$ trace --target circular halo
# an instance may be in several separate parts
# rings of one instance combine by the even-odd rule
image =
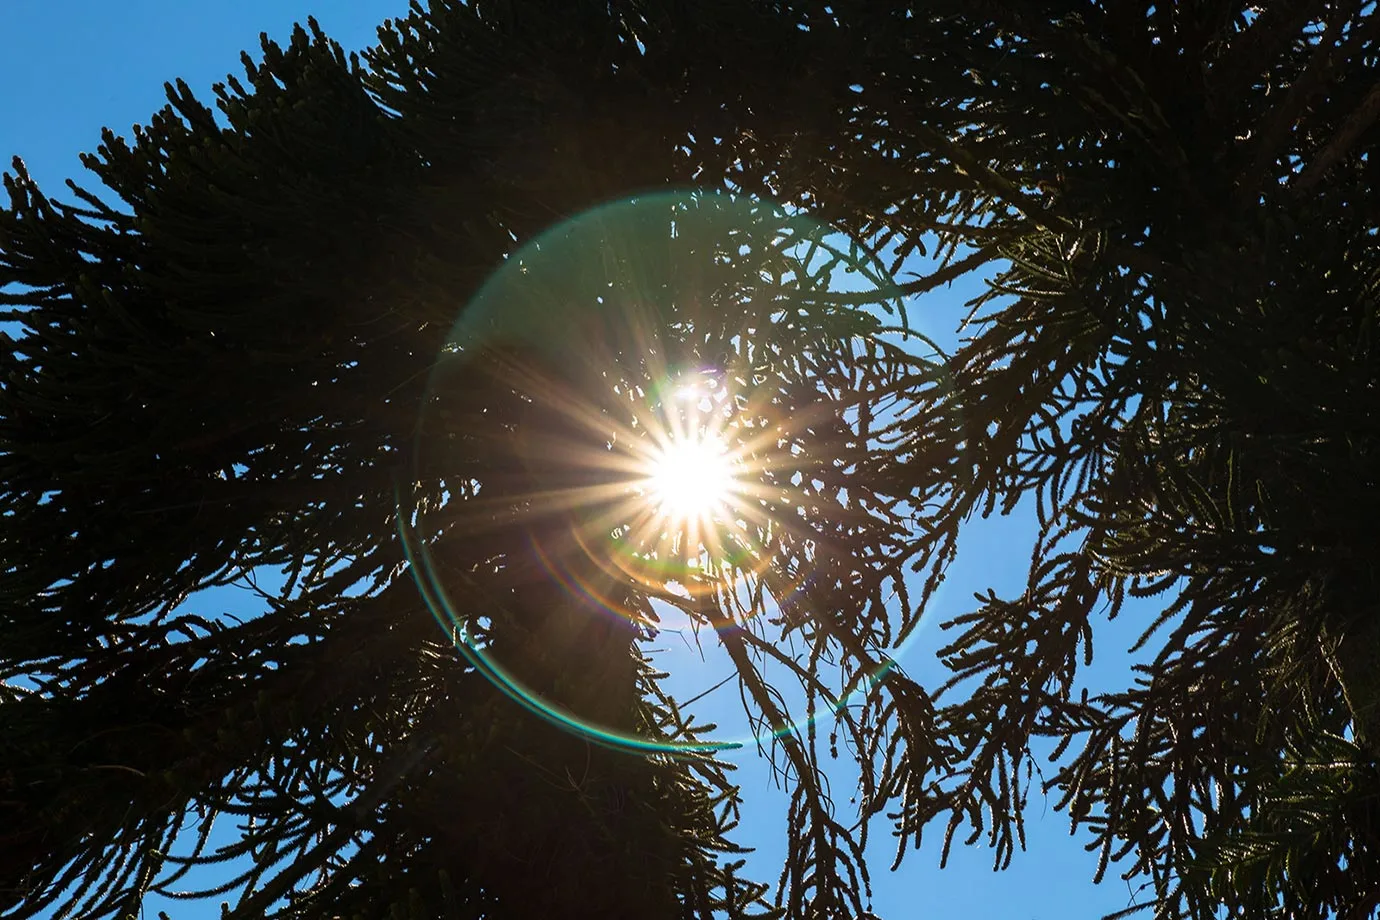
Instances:
[[[902,348],[879,344],[902,313],[895,285],[877,257],[836,229],[767,202],[691,190],[643,195],[603,205],[553,227],[514,251],[461,311],[433,367],[417,428],[412,475],[397,493],[398,524],[413,576],[430,610],[469,664],[527,710],[591,740],[625,750],[672,753],[727,749],[793,731],[824,713],[836,712],[883,679],[905,649],[886,624],[859,640],[870,658],[823,677],[821,605],[849,595],[864,604],[884,587],[868,583],[868,560],[849,560],[849,539],[874,533],[873,552],[897,536],[895,517],[869,511],[860,474],[820,460],[829,451],[864,456],[883,416],[905,410],[901,389],[857,390],[858,361],[882,375],[906,364]],[[910,331],[939,357],[908,359],[948,382],[934,343]],[[663,717],[650,721],[641,694],[653,683]]]

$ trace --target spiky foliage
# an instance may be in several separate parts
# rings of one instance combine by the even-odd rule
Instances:
[[[762,85],[743,91],[679,27],[721,35],[729,14],[744,48],[777,46],[796,29],[791,19],[701,8],[692,19],[566,1],[522,4],[440,2],[384,29],[364,68],[313,27],[217,87],[218,114],[176,84],[167,108],[129,142],[110,134],[86,164],[106,187],[99,196],[72,185],[77,205],[47,198],[16,162],[0,237],[6,318],[20,329],[3,358],[4,573],[0,889],[14,917],[65,909],[84,917],[133,915],[149,891],[230,896],[232,916],[681,917],[862,914],[868,892],[858,844],[820,786],[814,730],[775,742],[796,785],[791,816],[796,842],[777,908],[731,862],[737,798],[725,765],[704,754],[640,757],[592,745],[523,712],[449,646],[408,572],[395,521],[398,498],[452,518],[431,532],[428,550],[466,578],[450,586],[457,606],[495,622],[494,643],[545,633],[569,638],[522,659],[525,679],[586,718],[658,740],[696,737],[635,650],[637,626],[609,626],[532,566],[515,546],[560,526],[559,516],[523,510],[570,470],[533,467],[514,445],[550,436],[561,420],[548,402],[608,400],[539,358],[508,355],[474,379],[439,436],[463,435],[457,469],[429,469],[416,456],[427,380],[458,309],[517,246],[553,222],[615,196],[678,183],[725,189],[731,174],[724,142],[751,134],[740,121],[791,73],[764,53]],[[814,665],[844,643],[863,651],[887,644],[886,635],[840,631],[850,614],[885,631],[884,599],[904,560],[899,498],[870,484],[887,458],[871,414],[931,370],[879,340],[875,312],[818,298],[809,278],[773,276],[762,250],[745,266],[732,236],[677,255],[703,289],[674,292],[654,334],[690,364],[712,358],[740,376],[747,406],[774,434],[759,519],[774,536],[771,568],[758,569],[744,623],[793,583],[791,615],[808,652],[784,661],[823,709],[834,697]],[[749,626],[724,631],[755,718],[770,729],[794,720],[752,663],[766,647]],[[216,616],[193,592],[281,571],[286,579],[244,623]],[[222,847],[208,841],[215,821],[239,825],[239,840]],[[649,614],[647,586],[606,586]],[[213,889],[191,883],[200,867],[220,867]],[[480,488],[489,524],[478,530],[471,499]],[[500,371],[515,359],[536,389]]]
[[[814,645],[801,679],[826,701],[809,665],[832,653],[843,676],[872,671],[889,641],[913,627],[954,553],[963,521],[1035,501],[1042,529],[1021,597],[983,596],[946,652],[956,680],[936,696],[894,673],[841,726],[862,766],[865,814],[894,813],[904,851],[930,824],[991,843],[1002,866],[1020,843],[1037,747],[1057,749],[1049,787],[1108,867],[1115,863],[1161,916],[1365,916],[1377,903],[1376,583],[1365,526],[1375,506],[1376,10],[1367,2],[926,4],[923,9],[859,0],[828,4],[437,4],[385,35],[363,74],[305,35],[225,100],[228,132],[186,95],[128,151],[112,139],[94,165],[128,209],[65,210],[17,179],[3,249],[30,334],[14,349],[6,385],[6,670],[40,682],[6,703],[8,850],[28,892],[57,892],[63,877],[97,882],[123,857],[133,868],[98,901],[108,913],[132,902],[176,816],[193,807],[255,816],[247,845],[281,894],[326,867],[303,912],[372,914],[395,902],[434,912],[451,890],[462,914],[547,908],[504,855],[558,846],[513,814],[524,779],[484,803],[520,835],[500,850],[432,821],[461,776],[511,776],[508,749],[575,776],[582,743],[521,722],[435,643],[389,535],[391,473],[450,310],[518,240],[589,203],[674,180],[769,194],[814,211],[903,262],[937,237],[944,268],[907,286],[916,295],[984,265],[1000,271],[952,365],[957,388],[874,342],[782,374],[783,405],[807,382],[901,402],[801,445],[879,513],[852,530],[827,477],[791,499],[821,531],[793,559],[828,563],[798,621]],[[654,813],[620,827],[641,874],[613,906],[566,899],[565,909],[701,911],[755,894],[712,861],[727,825],[708,816],[706,788],[728,784],[711,762],[623,761],[590,751],[591,779],[603,788],[635,789]],[[832,812],[817,775],[814,732],[782,739],[796,798],[782,904],[795,917],[863,910],[853,833]],[[188,590],[266,563],[302,573],[266,617],[167,643],[168,612]],[[1088,699],[1077,687],[1099,623],[1135,595],[1162,599],[1162,615],[1144,623],[1150,660],[1131,687]],[[549,863],[592,878],[632,854],[615,848],[592,860]],[[550,787],[529,814],[572,814],[576,795]],[[924,575],[914,597],[887,596],[906,564]],[[138,723],[168,739],[156,758],[132,739]],[[384,875],[351,888],[383,851]],[[363,598],[340,597],[366,577],[378,582]]]
[[[920,561],[942,570],[963,519],[1035,502],[1041,527],[1024,593],[1009,599],[990,594],[950,624],[959,634],[943,652],[955,676],[933,712],[919,689],[896,680],[878,704],[879,739],[894,739],[879,788],[900,795],[899,828],[910,839],[936,819],[949,839],[965,825],[1005,863],[1023,837],[1021,814],[1032,784],[1032,748],[1053,742],[1059,755],[1048,786],[1102,858],[1148,888],[1142,904],[1163,916],[1368,916],[1380,902],[1376,695],[1376,573],[1367,527],[1376,509],[1376,135],[1379,20],[1373,3],[1068,3],[896,10],[871,47],[882,66],[858,80],[842,116],[858,146],[836,148],[837,171],[801,175],[790,193],[857,216],[851,225],[870,238],[922,241],[925,231],[998,271],[952,364],[963,404],[967,441],[932,444],[917,427],[907,469],[930,516]],[[1130,688],[1088,699],[1077,688],[1100,620],[1118,616],[1128,597],[1161,598],[1162,613],[1144,624],[1144,665]],[[816,29],[844,33],[883,13],[834,3],[840,21]]]

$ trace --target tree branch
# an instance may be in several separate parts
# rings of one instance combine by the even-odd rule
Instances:
[[[1212,69],[1212,79],[1207,89],[1214,111],[1220,111],[1220,106],[1239,97],[1250,81],[1256,79],[1269,62],[1317,15],[1322,0],[1278,0],[1266,7],[1248,28],[1240,34]]]
[[[1314,159],[1292,184],[1291,192],[1302,194],[1312,189],[1322,178],[1329,171],[1348,155],[1357,139],[1371,127],[1380,115],[1380,84],[1376,84]]]
[[[1343,29],[1363,4],[1364,0],[1347,0],[1345,8],[1338,10],[1308,60],[1302,73],[1289,87],[1284,97],[1260,122],[1261,128],[1250,145],[1251,151],[1250,161],[1238,184],[1238,194],[1247,201],[1254,200],[1269,167],[1279,158],[1282,147],[1308,102],[1320,92],[1331,73],[1339,49],[1335,46]]]

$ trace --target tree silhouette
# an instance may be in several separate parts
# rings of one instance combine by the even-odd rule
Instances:
[[[834,646],[837,611],[882,605],[903,561],[896,497],[869,481],[888,453],[856,408],[907,390],[930,366],[879,340],[879,314],[868,305],[829,302],[827,278],[849,255],[818,236],[781,242],[793,219],[775,207],[687,192],[657,225],[626,230],[669,246],[658,313],[643,315],[671,367],[719,366],[763,432],[751,445],[778,458],[752,469],[760,483],[742,531],[760,558],[737,566],[755,587],[746,601],[722,592],[719,568],[677,572],[679,583],[700,582],[685,615],[710,623],[740,665],[748,705],[798,781],[791,819],[799,837],[778,910],[733,862],[737,791],[636,648],[652,627],[651,582],[580,570],[632,616],[602,617],[523,549],[540,544],[564,570],[588,568],[561,506],[538,501],[590,473],[570,458],[602,447],[603,431],[572,423],[562,402],[611,420],[614,383],[651,386],[646,357],[626,348],[603,364],[575,361],[620,333],[607,323],[575,344],[597,293],[569,275],[544,320],[558,349],[493,344],[441,362],[453,319],[506,257],[551,224],[624,194],[678,186],[726,189],[717,138],[691,148],[690,129],[744,135],[714,87],[684,86],[677,22],[591,4],[438,4],[384,30],[364,69],[312,26],[217,88],[219,114],[172,85],[169,106],[129,142],[108,133],[86,164],[106,187],[100,197],[72,184],[77,205],[46,198],[16,161],[3,233],[5,296],[20,332],[5,357],[5,764],[0,886],[20,917],[64,907],[83,917],[135,914],[148,891],[229,896],[231,916],[709,916],[861,914],[866,897],[858,842],[833,813],[817,776],[815,738],[784,731],[799,718],[754,669],[770,599],[790,596],[791,628],[812,651],[780,662],[801,678],[809,707],[829,692],[813,665]],[[436,627],[437,586],[463,622],[533,695],[537,715],[516,706],[469,647]],[[234,623],[200,606],[194,592],[279,572],[286,585],[262,592],[262,615]],[[580,722],[658,743],[661,752],[638,756],[535,717],[559,709]],[[628,100],[648,90],[636,111],[686,107],[671,120],[625,128]],[[181,879],[198,866],[222,867],[216,885],[199,890]],[[241,827],[239,841],[215,848],[209,836],[216,819]],[[435,561],[421,592],[406,559],[411,551]],[[421,536],[400,540],[398,521],[416,513]],[[788,35],[792,21],[764,14],[761,29]],[[847,640],[860,650],[885,644],[862,629]],[[716,232],[690,233],[699,207]],[[715,31],[708,9],[692,21]]]
[[[904,792],[900,829],[908,837],[940,818],[949,839],[964,824],[995,847],[1001,865],[1023,838],[1021,815],[1033,775],[1032,739],[1052,741],[1059,756],[1047,786],[1101,854],[1100,876],[1112,860],[1150,889],[1145,905],[1165,916],[1368,916],[1377,906],[1377,800],[1374,570],[1363,531],[1375,501],[1375,166],[1377,16],[1371,3],[1203,4],[982,4],[897,15],[885,34],[914,61],[860,78],[841,136],[859,140],[835,160],[857,164],[842,191],[825,179],[799,179],[792,192],[857,216],[839,219],[865,239],[923,240],[926,230],[979,259],[1008,260],[974,309],[973,333],[951,362],[966,423],[965,453],[937,448],[914,481],[923,507],[935,509],[921,538],[921,561],[942,569],[962,520],[1035,501],[1041,526],[1025,591],[1016,598],[982,597],[944,653],[955,677],[932,715],[920,689],[892,680],[893,707],[918,700],[893,723],[906,743],[885,763],[879,788]],[[1152,656],[1131,687],[1089,699],[1077,690],[1078,667],[1091,659],[1095,620],[1118,615],[1128,597],[1164,597],[1161,615],[1146,624],[1141,646]],[[966,22],[966,37],[942,23]]]
[[[835,814],[818,766],[837,736],[860,765],[862,817],[891,816],[903,851],[933,822],[1012,859],[1042,744],[1056,751],[1046,788],[1098,851],[1164,916],[1366,917],[1379,903],[1375,569],[1365,524],[1375,503],[1375,4],[1363,2],[1030,4],[437,3],[385,28],[361,67],[313,28],[221,88],[219,117],[177,85],[168,108],[128,144],[110,134],[89,165],[112,194],[54,203],[16,167],[0,235],[0,281],[22,331],[4,359],[4,739],[0,885],[28,916],[66,898],[86,917],[133,912],[146,891],[175,887],[181,860],[164,856],[187,815],[245,821],[243,842],[190,861],[244,867],[235,915],[674,916],[857,916],[867,911],[866,826]],[[637,647],[653,623],[656,579],[611,576],[560,507],[528,500],[601,485],[551,448],[614,449],[561,408],[606,420],[628,410],[611,394],[657,375],[578,292],[551,331],[568,342],[609,342],[608,365],[565,361],[545,347],[472,348],[438,365],[457,311],[523,245],[596,204],[685,185],[698,187],[642,237],[669,247],[650,327],[661,351],[741,377],[772,458],[753,467],[741,535],[766,561],[676,572],[696,587],[683,613],[713,624],[791,785],[790,854],[774,900],[728,856],[737,791]],[[954,681],[929,692],[888,664],[952,562],[963,522],[1036,502],[1041,530],[1021,597],[982,596],[944,653]],[[997,269],[948,372],[896,345],[878,310],[982,267]],[[1127,597],[1163,598],[1141,641],[1150,658],[1131,687],[1091,697],[1077,685],[1101,618],[1121,615]],[[259,618],[227,624],[183,606],[190,592],[270,567],[288,577]],[[936,244],[941,267],[909,283],[841,292],[826,277],[856,253],[886,254],[893,275]],[[634,617],[603,621],[518,557],[534,541]],[[781,661],[805,693],[801,721],[754,665],[769,619],[807,651]],[[830,222],[852,242],[803,261],[781,233],[803,211]],[[673,748],[635,755],[537,717],[556,712]],[[752,202],[730,233],[679,234],[725,190]],[[524,712],[475,650],[495,649],[542,705]],[[443,588],[463,640],[449,641],[432,619]],[[761,585],[740,612],[726,582]],[[432,559],[420,594],[407,557]],[[654,538],[633,557],[666,561]]]

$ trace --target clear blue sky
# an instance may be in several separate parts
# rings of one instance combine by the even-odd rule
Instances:
[[[0,158],[22,155],[35,178],[52,195],[63,197],[62,179],[82,172],[76,154],[96,147],[102,125],[124,134],[163,104],[162,82],[181,76],[206,100],[212,83],[239,69],[238,54],[244,48],[256,53],[260,31],[285,41],[293,23],[315,14],[327,33],[352,50],[370,44],[379,21],[406,12],[406,0],[9,0],[3,0],[7,52],[0,56]],[[957,848],[946,871],[937,870],[939,833],[932,833],[924,851],[911,853],[897,874],[887,873],[892,850],[885,824],[874,826],[873,868],[876,909],[887,920],[958,915],[974,919],[1094,918],[1129,905],[1128,887],[1116,877],[1095,888],[1090,881],[1096,860],[1067,834],[1066,820],[1033,801],[1028,849],[1006,873],[992,873],[989,850]],[[1028,513],[1003,522],[980,522],[968,536],[932,622],[961,611],[978,589],[1019,590],[1028,560],[1032,522]],[[743,753],[741,777],[749,802],[739,840],[760,850],[748,869],[759,878],[775,880],[784,843],[780,798],[769,791],[766,770]],[[918,311],[920,327],[947,340],[956,307],[972,288],[934,294]],[[940,632],[931,626],[903,664],[928,684],[941,673],[931,658]],[[166,904],[174,920],[218,917],[215,902]],[[1107,638],[1123,642],[1129,630],[1123,626],[1110,636],[1099,632],[1100,652],[1115,652]]]

